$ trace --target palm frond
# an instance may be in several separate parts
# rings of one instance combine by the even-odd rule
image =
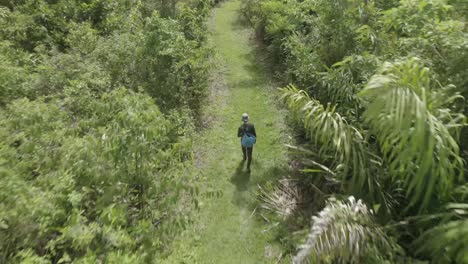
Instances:
[[[304,200],[304,198],[297,184],[297,182],[291,179],[285,179],[287,178],[279,180],[278,185],[273,192],[269,192],[265,190],[259,185],[259,190],[260,192],[259,197],[262,202],[262,208],[272,211],[276,213],[285,219],[286,218],[294,214]]]
[[[364,188],[371,194],[379,195],[376,188],[378,184],[378,180],[374,173],[375,164],[379,164],[378,157],[370,153],[367,147],[363,136],[358,129],[348,123],[345,118],[335,111],[336,107],[329,104],[325,107],[318,101],[310,97],[305,91],[299,90],[292,85],[279,89],[282,93],[282,99],[285,100],[295,118],[304,123],[304,127],[308,136],[319,149],[318,155],[322,157],[331,155],[333,159],[330,167],[332,171],[337,171],[335,177],[342,182],[342,185],[352,191],[361,192]]]
[[[468,263],[468,204],[450,204],[449,208],[455,212],[455,214],[459,219],[446,222],[439,225],[427,231],[414,242],[418,249],[417,253],[425,255],[430,255],[433,259],[435,263]]]
[[[364,90],[360,92],[360,96],[370,101],[364,114],[365,121],[370,125],[372,131],[377,137],[381,149],[388,164],[393,177],[403,181],[406,188],[407,195],[410,199],[410,207],[420,203],[420,209],[424,209],[428,204],[431,197],[441,198],[446,196],[453,185],[455,174],[462,178],[463,170],[463,162],[459,154],[459,147],[456,139],[459,129],[465,122],[465,117],[461,114],[453,114],[447,106],[460,96],[450,94],[450,87],[445,88],[438,85],[434,88],[427,68],[421,66],[416,58],[407,61],[391,63],[385,63],[380,72],[372,77]]]
[[[312,218],[313,224],[307,240],[300,248],[293,260],[295,264],[303,263],[309,260],[313,260],[312,263],[323,263],[325,259],[334,263],[359,263],[370,251],[375,252],[375,249],[383,255],[393,251],[393,245],[381,228],[374,223],[372,218],[373,212],[360,200],[356,201],[354,197],[350,196],[347,202],[339,201],[332,198],[327,202],[327,206],[316,216]]]

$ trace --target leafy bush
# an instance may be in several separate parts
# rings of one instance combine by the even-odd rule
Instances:
[[[142,59],[139,62],[138,69],[142,79],[145,80],[144,88],[149,94],[158,99],[158,103],[164,108],[173,108],[177,106],[187,106],[193,110],[199,110],[199,106],[205,92],[208,70],[206,63],[208,53],[206,48],[197,48],[197,43],[186,39],[179,24],[175,21],[162,19],[157,15],[153,15],[149,20],[143,33],[143,40],[144,44],[140,51],[139,57]],[[171,86],[171,90],[166,88]]]
[[[187,134],[185,124],[176,122],[180,117],[164,117],[149,97],[122,89],[103,94],[101,98],[91,99],[86,103],[91,105],[89,115],[80,119],[72,118],[62,109],[68,107],[57,101],[47,103],[40,99],[32,102],[24,99],[12,102],[2,116],[1,146],[2,173],[1,184],[2,212],[0,217],[2,225],[2,259],[8,259],[20,250],[29,248],[51,259],[59,259],[67,255],[74,258],[95,252],[101,255],[118,249],[130,252],[142,250],[150,255],[162,248],[170,241],[173,234],[187,219],[180,213],[190,202],[184,194],[194,190],[193,176],[189,171],[191,160],[190,134]]]
[[[467,141],[468,130],[466,120],[468,109],[464,99],[467,95],[467,47],[466,17],[459,1],[436,0],[396,1],[356,1],[243,0],[243,12],[261,34],[266,43],[273,47],[270,54],[277,59],[284,73],[283,78],[292,84],[281,90],[292,115],[302,126],[310,144],[297,148],[308,154],[309,160],[304,161],[304,165],[313,167],[303,171],[301,180],[307,183],[314,179],[312,194],[321,190],[323,196],[333,195],[338,198],[351,195],[359,198],[377,213],[374,221],[382,225],[389,225],[386,234],[394,237],[411,258],[429,259],[438,262],[466,262],[462,237],[454,234],[464,234],[465,214],[459,214],[457,218],[449,217],[452,221],[443,221],[447,215],[445,208],[448,203],[466,203],[466,196],[454,196],[454,190],[466,183]],[[327,248],[324,261],[332,261],[344,251],[342,247]],[[417,245],[416,240],[426,241],[443,237],[442,243],[429,243],[425,246]],[[348,241],[346,237],[335,237],[334,245]],[[353,260],[353,256],[345,256],[342,260],[346,263]]]
[[[209,0],[179,1],[111,1],[107,0],[75,1],[22,0],[18,1],[0,1],[0,64],[0,237],[0,262],[43,263],[93,263],[100,262],[139,263],[152,261],[169,249],[174,236],[184,228],[196,201],[197,186],[192,166],[192,141],[197,115],[204,100],[208,76],[210,49],[206,47],[206,32],[204,22],[213,3]]]

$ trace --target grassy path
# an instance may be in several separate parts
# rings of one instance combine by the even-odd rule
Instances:
[[[210,26],[213,42],[219,56],[219,70],[213,84],[211,101],[205,110],[210,118],[210,128],[205,131],[197,146],[205,195],[201,199],[201,207],[200,214],[195,224],[175,244],[173,253],[165,262],[174,263],[277,263],[279,248],[273,244],[274,236],[254,212],[257,184],[274,181],[285,172],[280,168],[286,164],[286,157],[282,145],[285,129],[281,112],[276,108],[273,95],[274,89],[269,83],[263,66],[256,61],[257,55],[251,40],[252,30],[240,23],[239,0],[234,0],[222,4],[214,10]],[[240,143],[236,135],[242,112],[248,112],[252,122],[256,127],[258,138],[253,154],[252,173],[248,175],[241,159]]]

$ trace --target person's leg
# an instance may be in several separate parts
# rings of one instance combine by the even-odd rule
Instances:
[[[253,147],[249,148],[247,148],[247,156],[248,160],[247,167],[248,171],[250,171],[250,167],[252,159],[252,157]]]
[[[247,153],[246,149],[248,148],[246,148],[242,146],[241,145],[243,156],[243,160],[244,162],[247,158],[247,154],[246,151]]]

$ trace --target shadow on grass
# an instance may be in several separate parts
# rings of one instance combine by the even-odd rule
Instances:
[[[246,162],[241,161],[229,181],[237,187],[233,195],[232,202],[240,207],[247,207],[251,209],[258,205],[258,201],[256,201],[256,185],[270,185],[288,173],[287,169],[278,165],[268,167],[264,167],[265,164],[254,159],[252,162],[252,172],[250,173],[245,170]]]
[[[242,66],[244,75],[233,83],[233,89],[256,89],[273,88],[272,83],[276,83],[276,78],[273,78],[274,74],[274,60],[266,49],[266,47],[260,40],[259,42],[254,34],[248,33],[252,26],[242,13],[239,13],[236,19],[232,23],[232,28],[240,34],[249,34],[249,41],[252,49],[245,53],[239,55],[242,56]],[[231,178],[231,183],[235,185],[236,189],[233,195],[233,203],[241,207],[256,207],[259,203],[256,196],[258,191],[257,185],[264,186],[274,186],[279,179],[289,174],[287,164],[275,164],[267,160],[258,160],[254,157],[252,164],[252,172],[250,175],[244,168],[247,163],[241,162],[239,163]]]
[[[248,190],[250,179],[250,173],[243,169],[245,168],[246,162],[244,161],[240,161],[236,169],[231,178],[231,183],[235,185],[236,186],[236,190],[234,192],[232,199],[232,203],[240,207],[244,207],[249,204],[249,194]]]
[[[244,167],[246,163],[245,161],[240,161],[234,173],[231,178],[231,182],[236,186],[237,191],[241,191],[239,192],[245,191],[248,189],[248,185],[250,180],[250,174],[246,171],[243,170]]]

